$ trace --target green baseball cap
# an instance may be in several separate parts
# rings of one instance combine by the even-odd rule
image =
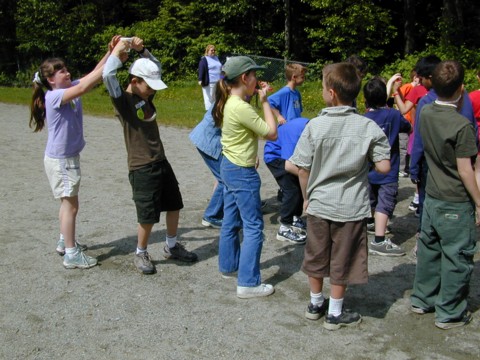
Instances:
[[[225,72],[225,77],[229,80],[233,80],[238,76],[249,71],[256,70],[261,70],[266,69],[266,67],[257,65],[252,59],[246,56],[237,56],[228,58],[226,62],[221,69]]]

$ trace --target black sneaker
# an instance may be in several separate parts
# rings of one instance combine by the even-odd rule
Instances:
[[[295,232],[292,228],[288,228],[285,230],[280,230],[277,232],[276,239],[282,241],[287,241],[296,244],[305,244],[306,240],[306,235],[299,233]]]
[[[453,328],[464,326],[471,322],[472,318],[472,314],[468,311],[465,311],[463,315],[459,318],[458,319],[454,319],[444,322],[435,322],[435,326],[436,326],[441,329],[446,330]]]
[[[326,315],[323,325],[324,328],[328,330],[337,330],[343,327],[348,326],[352,326],[360,323],[362,318],[358,313],[354,312],[350,312],[344,309],[339,316],[334,316],[330,314]]]
[[[420,204],[413,202],[415,201],[412,201],[409,206],[408,209],[411,211],[416,211],[418,209],[419,205]]]
[[[194,262],[198,260],[198,256],[195,253],[187,251],[183,245],[177,242],[175,246],[172,248],[168,248],[168,246],[165,246],[163,256],[167,259],[174,259],[186,262]]]
[[[150,256],[148,252],[144,252],[139,254],[135,254],[134,259],[134,263],[137,269],[142,273],[146,275],[156,273],[156,269],[155,266],[152,262],[151,256]]]
[[[321,306],[314,305],[310,302],[305,312],[305,317],[308,319],[313,320],[317,320],[322,316],[325,314],[328,309],[329,305],[329,299],[324,299],[324,300]]]

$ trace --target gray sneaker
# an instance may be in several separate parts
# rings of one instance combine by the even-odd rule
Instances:
[[[174,259],[186,262],[194,262],[198,260],[198,256],[195,253],[187,251],[183,245],[178,242],[175,245],[172,249],[167,246],[164,247],[164,251],[163,256],[167,259]]]
[[[369,249],[369,253],[384,256],[388,256],[395,257],[402,256],[406,254],[402,249],[402,248],[397,245],[393,243],[392,243],[390,239],[386,238],[383,242],[379,243],[371,242],[370,245]]]
[[[146,250],[145,252],[137,254],[135,254],[134,259],[134,263],[137,269],[144,274],[149,275],[147,274],[152,274],[156,273],[156,268],[154,264],[152,263],[152,259],[148,252]]]
[[[276,239],[282,241],[287,241],[296,244],[304,244],[306,241],[306,235],[295,231],[291,228],[286,229],[288,230],[279,230],[276,236]]]
[[[59,239],[57,242],[56,252],[60,255],[63,256],[65,255],[65,248],[64,239]],[[76,242],[76,247],[82,251],[86,251],[88,248],[87,246]]]
[[[97,265],[97,259],[86,255],[82,251],[78,249],[77,251],[71,258],[66,255],[64,257],[63,264],[65,268],[70,269],[76,268],[80,268],[84,269],[93,267],[93,266]]]

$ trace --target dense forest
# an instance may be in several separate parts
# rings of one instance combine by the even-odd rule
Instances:
[[[480,8],[474,0],[260,0],[254,2],[245,0],[146,0],[133,2],[124,0],[19,0],[1,0],[0,25],[4,40],[0,52],[0,84],[11,83],[13,78],[21,82],[22,74],[28,74],[47,56],[59,56],[65,58],[70,66],[80,72],[88,71],[105,51],[107,42],[113,34],[136,35],[142,37],[147,45],[163,63],[166,78],[182,79],[192,77],[206,45],[213,42],[220,54],[252,54],[320,64],[342,60],[352,54],[357,54],[369,61],[371,71],[379,71],[389,64],[427,51],[435,52],[443,58],[455,58],[462,61],[469,69],[476,69],[479,65],[480,39],[477,28],[480,18]]]

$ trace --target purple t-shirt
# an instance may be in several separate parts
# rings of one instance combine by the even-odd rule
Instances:
[[[83,135],[83,121],[82,106],[80,97],[74,99],[68,103],[62,105],[62,99],[66,89],[48,90],[45,96],[46,116],[46,120],[48,131],[48,138],[45,153],[49,158],[65,158],[77,156],[85,146],[85,141]],[[73,86],[78,84],[78,80],[71,83]]]

